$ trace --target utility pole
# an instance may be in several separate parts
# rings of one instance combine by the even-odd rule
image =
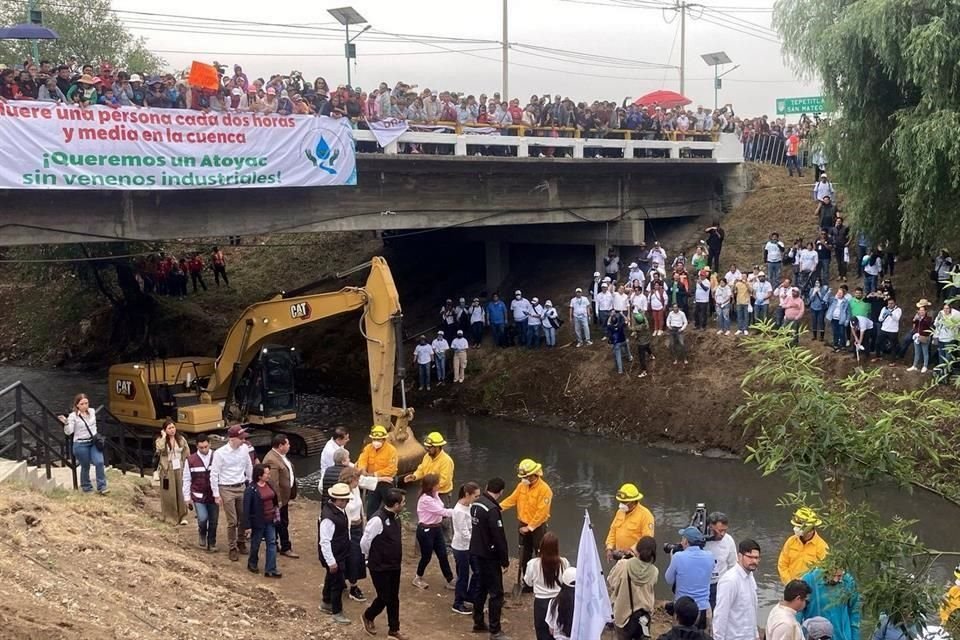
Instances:
[[[508,91],[509,86],[508,81],[508,52],[509,48],[508,41],[508,0],[502,0],[502,90],[501,99],[507,102],[509,94]]]
[[[36,16],[35,11],[35,0],[28,0],[27,15],[27,24],[42,24],[42,20],[35,20]],[[39,65],[39,57],[38,42],[35,40],[31,40],[32,56],[34,64]]]
[[[680,36],[681,40],[680,57],[680,94],[685,96],[685,23],[687,4],[685,0],[677,0],[677,5],[680,12]]]
[[[345,43],[346,69],[347,73],[347,86],[352,87],[351,76],[351,69],[350,40],[349,23],[344,25],[346,38]]]

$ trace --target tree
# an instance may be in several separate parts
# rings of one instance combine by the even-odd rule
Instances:
[[[949,133],[960,126],[960,69],[954,62],[960,57],[960,8],[954,1],[940,0],[918,3],[911,0],[777,0],[773,19],[784,43],[784,52],[802,75],[819,79],[828,98],[836,107],[838,116],[827,129],[826,144],[832,178],[843,183],[846,208],[875,240],[900,238],[903,243],[925,251],[960,241],[960,139]]]
[[[61,37],[55,41],[40,41],[39,46],[40,58],[58,62],[65,61],[75,55],[81,64],[109,62],[116,68],[125,68],[132,72],[153,73],[159,72],[166,64],[164,60],[149,51],[143,38],[135,38],[118,17],[112,12],[109,0],[89,0],[85,2],[61,2],[57,0],[37,0],[35,8],[42,11],[44,25],[53,29]],[[0,58],[8,64],[20,63],[31,56],[31,46],[28,41],[6,40],[0,42]],[[26,22],[25,3],[5,3],[0,8],[0,18],[6,24]]]
[[[945,552],[928,550],[910,529],[914,523],[893,515],[884,517],[862,500],[862,494],[881,484],[894,483],[904,490],[919,490],[937,493],[954,507],[960,507],[958,439],[952,428],[960,419],[960,404],[928,388],[903,392],[884,392],[880,370],[858,370],[840,381],[829,379],[820,365],[821,356],[793,345],[790,331],[776,331],[770,324],[761,326],[759,335],[746,339],[746,349],[760,361],[742,380],[746,400],[730,419],[743,425],[755,439],[746,461],[757,464],[765,476],[776,473],[785,476],[796,490],[780,498],[782,506],[813,506],[824,521],[832,550],[822,566],[850,571],[860,585],[864,613],[876,620],[885,612],[894,623],[905,625],[922,620],[925,614],[936,611],[945,589],[931,580],[928,575],[934,559]]]

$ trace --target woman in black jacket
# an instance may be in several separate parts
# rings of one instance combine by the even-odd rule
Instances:
[[[266,545],[265,576],[269,578],[280,578],[282,574],[277,569],[277,541],[275,524],[280,518],[279,503],[276,490],[269,482],[271,469],[262,464],[258,464],[253,467],[252,482],[247,488],[244,495],[243,510],[244,521],[243,528],[251,530],[250,541],[250,550],[248,560],[248,570],[258,574],[259,547],[262,540]]]

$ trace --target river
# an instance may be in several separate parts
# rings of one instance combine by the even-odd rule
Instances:
[[[526,424],[485,417],[462,417],[420,409],[414,424],[418,438],[436,429],[450,442],[446,449],[456,462],[456,483],[474,480],[482,483],[497,475],[507,480],[509,492],[516,482],[515,469],[520,459],[530,457],[544,464],[544,477],[555,492],[550,525],[560,538],[562,553],[574,562],[585,509],[589,512],[600,547],[617,506],[614,494],[623,482],[635,482],[644,495],[643,502],[656,516],[658,545],[678,541],[677,530],[687,524],[696,503],[705,503],[708,509],[726,512],[730,520],[730,532],[737,540],[749,536],[760,544],[763,555],[757,575],[761,607],[766,610],[778,600],[782,590],[776,571],[776,559],[785,538],[791,534],[790,513],[776,506],[777,498],[788,488],[783,480],[773,477],[764,478],[753,468],[737,460],[704,457],[646,447],[642,445],[569,433],[542,425]],[[887,514],[922,520],[915,529],[923,542],[933,549],[952,549],[960,524],[960,513],[933,495],[884,488],[874,490],[866,497]],[[0,388],[19,378],[53,407],[66,407],[75,391],[84,390],[98,405],[106,395],[105,376],[0,366]],[[304,410],[305,423],[348,426],[354,438],[348,447],[355,461],[369,425],[369,408],[356,403],[311,396]],[[297,459],[296,466],[307,495],[316,496],[315,477],[310,476],[318,467],[318,458]],[[936,567],[936,577],[947,583],[953,565],[945,561]],[[509,511],[505,523],[510,531],[516,530],[515,511]],[[657,563],[663,573],[670,559],[659,552]],[[669,598],[669,588],[661,582],[657,596]],[[415,503],[415,488],[411,488],[411,508]]]

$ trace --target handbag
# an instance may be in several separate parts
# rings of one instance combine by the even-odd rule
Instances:
[[[79,414],[79,413],[75,414],[80,418],[84,425],[87,432],[90,436],[94,446],[97,450],[102,451],[104,450],[106,441],[104,436],[99,433],[93,434],[90,429],[84,418]]]
[[[632,582],[627,574],[629,600],[631,612],[626,623],[623,628],[624,636],[632,640],[643,640],[650,637],[650,626],[651,618],[649,613],[644,609],[634,610],[634,604],[632,590]]]

